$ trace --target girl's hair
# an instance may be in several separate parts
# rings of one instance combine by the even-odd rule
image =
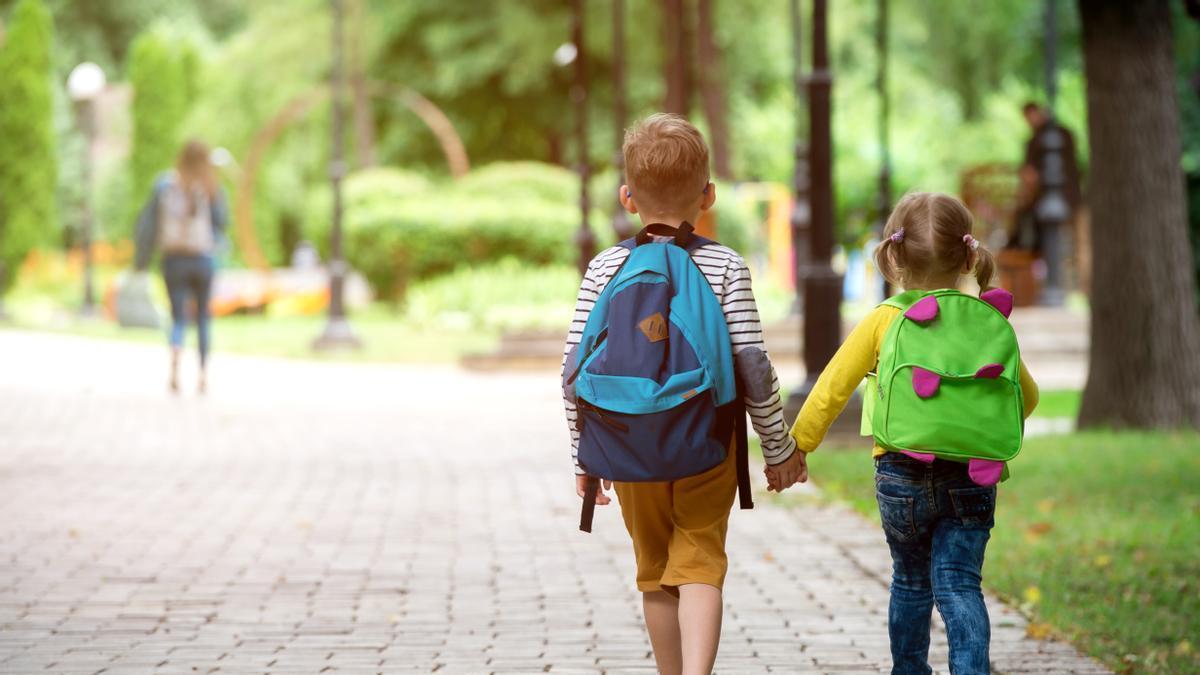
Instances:
[[[907,287],[914,281],[918,282],[953,273],[963,269],[972,251],[976,254],[973,272],[981,291],[988,289],[993,276],[995,264],[992,254],[971,236],[973,217],[965,205],[955,197],[941,193],[920,192],[907,194],[894,208],[884,228],[883,238],[875,253],[876,264],[883,275],[896,286]]]
[[[194,214],[198,207],[195,195],[197,189],[202,190],[210,201],[216,198],[219,186],[216,171],[210,159],[210,151],[208,146],[200,140],[193,139],[186,142],[178,156],[176,164],[176,171],[178,175],[181,187],[189,199],[189,210]]]

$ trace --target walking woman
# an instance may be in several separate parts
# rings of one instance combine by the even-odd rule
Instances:
[[[175,168],[159,176],[137,222],[135,267],[139,271],[146,271],[155,251],[162,250],[162,271],[170,300],[172,323],[169,339],[171,350],[170,388],[174,393],[179,391],[179,367],[190,300],[194,301],[194,314],[198,330],[200,369],[198,389],[203,394],[207,385],[206,369],[210,344],[210,300],[214,271],[214,251],[224,232],[227,220],[227,209],[207,145],[196,139],[185,144],[178,157]]]

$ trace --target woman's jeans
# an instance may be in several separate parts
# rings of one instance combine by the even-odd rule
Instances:
[[[880,514],[894,564],[889,611],[889,630],[894,674],[931,673],[927,662],[932,607],[936,604],[946,625],[950,652],[950,671],[955,675],[971,675],[989,672],[990,623],[981,590],[981,570],[994,516],[996,487],[981,487],[969,479],[966,464],[939,459],[928,465],[898,453],[888,453],[877,459],[876,482]]]
[[[214,262],[211,256],[167,255],[163,257],[162,270],[168,292],[171,307],[172,323],[169,340],[172,347],[182,348],[187,318],[188,302],[189,297],[195,300],[195,313],[199,337],[199,353],[202,367],[207,361],[210,338],[210,299],[214,269]]]

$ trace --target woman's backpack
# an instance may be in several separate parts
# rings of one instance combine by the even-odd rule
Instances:
[[[992,485],[1000,480],[1006,465],[1021,450],[1024,428],[1023,399],[1019,378],[1021,360],[1016,335],[1008,319],[1012,306],[1012,295],[1002,289],[990,289],[977,298],[954,290],[909,291],[883,302],[904,312],[892,322],[881,344],[876,378],[869,377],[864,415],[878,445],[928,463],[937,458],[968,462],[970,476],[979,485]]]
[[[204,255],[212,253],[215,243],[215,237],[211,201],[201,189],[188,196],[176,176],[172,176],[163,182],[159,199],[159,245],[164,254],[181,255]]]

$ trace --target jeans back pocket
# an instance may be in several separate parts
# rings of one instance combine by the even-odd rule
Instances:
[[[994,523],[994,514],[996,502],[996,487],[983,487],[952,488],[948,490],[955,513],[964,526],[990,528]]]
[[[884,529],[889,536],[900,541],[906,541],[916,536],[916,529],[914,513],[915,498],[908,496],[896,496],[885,494],[879,490],[877,485],[877,500]]]

